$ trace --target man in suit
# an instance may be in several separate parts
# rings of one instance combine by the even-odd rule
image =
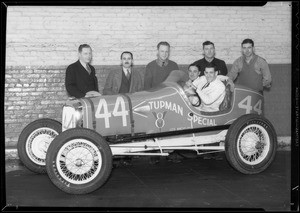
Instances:
[[[92,59],[92,51],[91,47],[87,44],[81,44],[78,49],[78,54],[79,60],[74,63],[68,66],[66,72],[65,81],[65,85],[68,95],[78,98],[100,95],[98,88],[98,83],[97,78],[95,74],[95,68],[90,64]]]
[[[133,69],[133,54],[130,52],[126,51],[121,54],[121,69],[114,70],[110,72],[106,80],[106,82],[103,91],[103,95],[113,95],[121,93],[133,93],[139,91],[143,89],[143,85],[142,78],[139,72]],[[114,167],[118,167],[121,163],[122,164],[126,166],[130,166],[131,164],[132,157],[129,156],[124,158],[114,160]]]
[[[143,90],[143,84],[142,79],[143,81],[141,74],[137,71],[133,69],[133,54],[130,52],[126,51],[121,54],[121,69],[111,71],[108,75],[103,91],[103,95],[112,95],[122,93],[133,93],[138,91]]]

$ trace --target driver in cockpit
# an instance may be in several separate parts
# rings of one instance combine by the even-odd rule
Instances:
[[[226,80],[226,76],[222,76],[216,77],[218,76],[218,72],[213,65],[208,65],[205,69],[204,76],[199,77],[200,73],[198,67],[194,65],[190,65],[188,71],[189,79],[184,87],[185,92],[187,95],[192,105],[197,107],[201,111],[210,112],[214,112],[219,111],[219,107],[223,100],[225,96],[225,84],[220,80]]]

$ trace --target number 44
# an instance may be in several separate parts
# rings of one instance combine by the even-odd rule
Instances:
[[[252,110],[256,111],[259,115],[262,113],[261,106],[262,108],[262,101],[260,98],[259,100],[254,106],[253,108],[251,102],[252,102],[251,98],[253,97],[249,96],[248,96],[245,98],[240,102],[239,101],[238,107],[244,109],[246,109],[246,114],[249,114],[251,111]]]
[[[122,117],[122,124],[124,127],[127,126],[127,120],[128,112],[126,109],[126,107],[124,99],[120,96],[116,99],[116,100],[113,111],[112,113],[108,111],[108,105],[105,99],[100,99],[97,110],[96,111],[95,116],[97,119],[104,118],[105,128],[110,128],[110,119],[112,116],[115,117],[119,116]]]

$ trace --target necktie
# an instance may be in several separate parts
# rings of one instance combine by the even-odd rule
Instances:
[[[209,86],[210,83],[208,82],[202,87],[201,91],[202,90]]]
[[[86,69],[90,75],[91,71],[91,70],[88,64],[86,64]]]
[[[164,67],[165,62],[162,62],[162,67]]]
[[[126,76],[128,80],[130,80],[130,76],[131,74],[129,69],[127,69],[127,73]]]

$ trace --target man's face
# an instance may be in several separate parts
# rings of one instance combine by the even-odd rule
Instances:
[[[209,83],[215,80],[217,76],[217,71],[215,71],[213,67],[209,68],[205,68],[204,74],[206,78]]]
[[[158,58],[162,61],[164,61],[168,59],[169,55],[169,47],[164,45],[160,45],[159,49],[158,50]]]
[[[194,80],[198,77],[200,73],[198,69],[198,67],[194,66],[190,66],[189,70],[188,71],[189,79],[193,81]]]
[[[92,52],[91,48],[82,48],[82,50],[79,54],[79,56],[80,60],[86,63],[90,63],[92,59]]]
[[[122,56],[121,62],[123,67],[126,68],[130,68],[132,65],[133,60],[131,56],[132,55],[128,53],[124,53]]]
[[[252,44],[248,43],[246,43],[242,45],[242,54],[246,57],[251,57],[253,54],[253,48]]]
[[[203,49],[204,53],[204,56],[207,58],[213,58],[215,55],[215,49],[213,45],[211,44],[209,45],[205,45]]]

